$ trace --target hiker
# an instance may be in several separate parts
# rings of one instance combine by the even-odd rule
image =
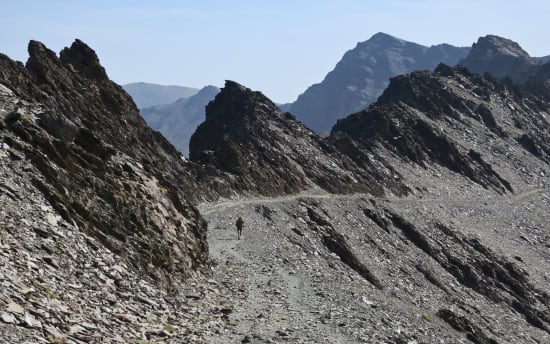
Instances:
[[[237,232],[237,236],[240,241],[243,225],[244,225],[244,221],[243,221],[242,217],[239,216],[236,222]]]

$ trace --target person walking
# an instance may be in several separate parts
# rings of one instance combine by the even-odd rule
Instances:
[[[239,216],[236,222],[237,234],[238,240],[240,240],[242,232],[242,229],[244,225],[244,222],[241,216]]]

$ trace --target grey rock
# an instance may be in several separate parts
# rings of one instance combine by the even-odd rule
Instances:
[[[2,321],[6,323],[14,324],[17,323],[17,320],[13,314],[7,312],[3,312],[1,316]]]

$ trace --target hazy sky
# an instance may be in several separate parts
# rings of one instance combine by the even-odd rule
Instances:
[[[291,102],[310,85],[321,81],[346,51],[380,31],[427,46],[444,42],[459,46],[470,46],[481,35],[496,34],[516,41],[533,56],[550,55],[550,0],[459,0],[455,1],[435,0],[210,0],[153,1],[129,0],[58,1],[0,0],[0,21],[2,28],[0,39],[0,51],[17,60],[27,61],[26,45],[30,39],[39,40],[57,53],[78,37],[96,50],[110,77],[120,84],[139,81],[200,87],[210,84],[222,86],[225,79],[231,79],[262,92],[276,102]]]

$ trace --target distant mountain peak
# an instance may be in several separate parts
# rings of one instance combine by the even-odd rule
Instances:
[[[404,41],[404,40],[383,32],[379,32],[375,34],[369,39],[366,41],[383,40],[389,40],[400,41]]]
[[[473,72],[482,74],[487,72],[495,77],[500,78],[509,77],[517,83],[522,83],[526,81],[530,74],[530,70],[536,63],[534,59],[530,57],[528,53],[522,49],[520,45],[512,40],[494,35],[486,35],[478,39],[477,43],[474,43],[470,52],[460,63]]]
[[[182,98],[188,98],[196,94],[199,90],[199,89],[188,87],[173,85],[162,85],[144,82],[136,82],[122,85],[125,90],[132,97],[138,108],[143,109],[159,105],[170,104]]]
[[[461,48],[445,44],[429,47],[400,39],[380,31],[366,41],[358,43],[355,48],[347,51],[332,71],[327,74],[322,82],[311,86],[290,106],[289,111],[295,115],[310,128],[319,133],[327,132],[337,119],[366,108],[370,104],[374,102],[387,86],[391,77],[412,72],[418,70],[433,69],[441,62],[451,65],[455,64],[469,52],[470,48]]]
[[[511,56],[528,60],[531,60],[531,58],[527,52],[521,48],[519,44],[509,39],[494,35],[488,35],[479,38],[477,42],[473,44],[472,50],[472,54],[479,52],[483,52],[487,57],[491,57],[498,54]]]
[[[209,85],[202,88],[195,94],[188,97],[182,97],[170,103],[140,109],[141,114],[152,128],[159,131],[181,152],[187,157],[189,154],[189,141],[191,136],[198,126],[205,118],[205,106],[212,100],[219,91],[217,87]]]

